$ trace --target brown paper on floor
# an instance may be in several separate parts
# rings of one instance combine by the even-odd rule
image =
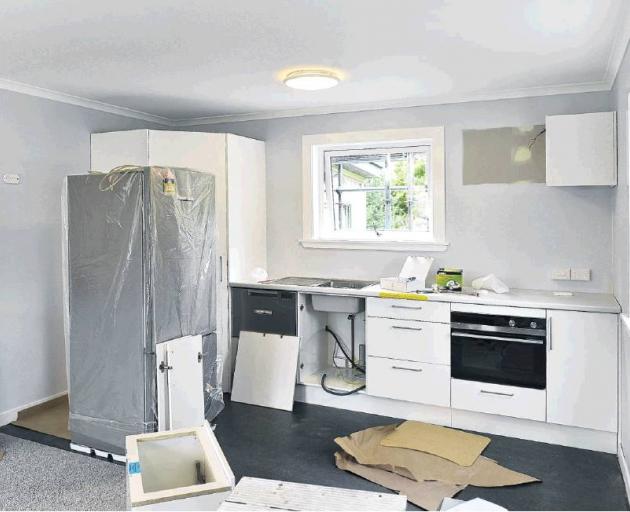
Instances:
[[[416,481],[435,480],[451,484],[472,485],[482,487],[498,487],[516,485],[540,481],[535,478],[506,468],[481,455],[471,466],[461,466],[443,458],[431,454],[403,448],[386,447],[381,445],[381,440],[395,429],[395,424],[367,429],[342,438],[336,438],[335,443],[360,464],[383,466],[391,471],[400,472],[397,468],[404,468],[408,470]]]
[[[452,497],[465,488],[465,485],[458,485],[435,481],[416,481],[376,467],[358,464],[348,455],[338,451],[335,455],[336,466],[340,469],[353,473],[381,486],[398,492],[402,495],[406,495],[408,500],[418,506],[427,510],[437,510],[445,497]]]
[[[436,425],[415,421],[405,421],[389,434],[382,439],[381,444],[388,447],[406,448],[433,454],[449,460],[463,466],[471,466],[477,459],[490,442],[490,438]]]

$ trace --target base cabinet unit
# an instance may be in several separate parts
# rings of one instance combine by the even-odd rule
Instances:
[[[369,395],[444,407],[450,407],[450,304],[375,298],[368,298],[366,302],[366,351],[367,355],[366,380],[366,391]]]
[[[452,408],[459,409],[540,421],[546,421],[546,394],[545,390],[493,384],[480,382],[452,379],[451,383],[452,401]]]
[[[617,432],[618,338],[618,316],[615,314],[554,311],[549,310],[548,316],[547,389],[547,420],[551,423],[612,432]]]
[[[439,364],[424,363],[375,357],[371,356],[367,359],[366,378],[367,391],[369,395],[446,407],[450,407],[450,366]]]

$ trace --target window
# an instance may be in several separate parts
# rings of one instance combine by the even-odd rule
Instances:
[[[423,250],[444,250],[444,201],[443,136],[442,128],[425,128],[416,130],[390,130],[379,132],[358,132],[310,136],[304,137],[305,188],[304,193],[304,245],[310,247],[375,248],[409,250],[412,244]]]

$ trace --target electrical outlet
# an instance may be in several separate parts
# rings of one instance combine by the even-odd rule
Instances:
[[[560,269],[554,269],[551,276],[552,280],[570,280],[571,278],[571,268],[562,268]]]
[[[587,268],[571,268],[571,280],[580,281],[591,281],[591,270]]]
[[[19,185],[21,182],[21,176],[18,174],[13,174],[7,173],[2,176],[2,181],[6,184]]]

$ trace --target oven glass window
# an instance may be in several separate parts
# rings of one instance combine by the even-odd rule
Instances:
[[[460,379],[535,388],[544,389],[546,384],[546,348],[544,343],[528,343],[499,340],[478,339],[472,336],[468,337],[463,333],[452,337],[452,377]]]

